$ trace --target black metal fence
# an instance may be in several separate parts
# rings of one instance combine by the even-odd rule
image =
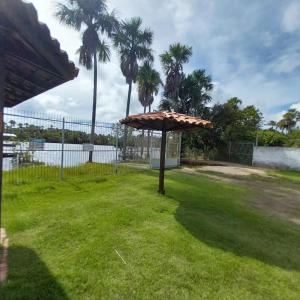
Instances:
[[[230,142],[228,146],[228,160],[231,162],[248,165],[253,165],[253,160],[254,148],[255,144],[251,142]]]
[[[128,163],[133,162],[148,163],[149,150],[148,133],[131,129],[126,130],[120,124],[96,122],[94,143],[90,145],[91,122],[74,118],[38,113],[30,113],[13,109],[6,109],[4,113],[4,157],[3,162],[4,180],[20,181],[25,179],[62,178],[83,174],[92,175],[98,175],[115,174],[119,172],[125,172],[129,170]]]

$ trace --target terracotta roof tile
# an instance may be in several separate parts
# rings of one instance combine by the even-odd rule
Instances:
[[[32,3],[28,3],[21,0],[0,0],[0,37],[4,39],[5,63],[5,67],[7,71],[5,90],[5,106],[13,106],[39,94],[77,77],[79,71],[69,59],[67,53],[60,48],[60,43],[51,37],[50,31],[46,24],[39,22],[38,15],[36,10]]]
[[[174,131],[195,130],[201,128],[212,128],[212,123],[209,121],[200,119],[200,118],[172,112],[152,112],[150,113],[132,115],[124,119],[120,120],[120,123],[139,129],[162,130],[170,131]]]

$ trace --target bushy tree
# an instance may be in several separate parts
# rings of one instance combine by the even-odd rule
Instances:
[[[222,151],[222,149],[226,149],[231,142],[249,141],[254,142],[256,137],[257,131],[260,129],[262,121],[262,114],[258,109],[253,106],[242,107],[242,100],[236,97],[229,99],[225,104],[215,104],[207,113],[207,117],[213,124],[213,129],[207,130],[203,130],[198,133],[184,133],[183,140],[184,147],[201,149],[206,156],[214,150]]]
[[[275,130],[262,130],[257,133],[258,143],[259,146],[274,146],[281,147],[285,145],[287,139],[286,135],[283,134]]]
[[[284,146],[289,147],[300,147],[300,129],[293,129],[287,134],[286,139]]]

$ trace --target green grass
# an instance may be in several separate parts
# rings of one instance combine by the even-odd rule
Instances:
[[[9,262],[9,280],[0,287],[0,299],[169,299],[299,299],[300,289],[300,233],[299,228],[259,213],[248,207],[248,198],[254,196],[256,192],[237,186],[214,181],[202,175],[195,176],[172,171],[167,172],[166,196],[157,195],[157,172],[137,171],[118,176],[96,177],[87,175],[63,181],[49,181],[29,183],[25,180],[17,185],[6,183],[4,195],[4,222],[10,239]],[[125,259],[125,265],[115,251]]]
[[[61,169],[58,167],[52,167],[40,165],[33,166],[29,166],[4,172],[4,182],[10,184],[18,185],[23,183],[27,183],[39,181],[50,180],[56,180],[61,178]],[[118,164],[117,168],[114,164],[94,163],[87,163],[74,167],[64,168],[64,172],[63,174],[64,178],[76,177],[81,176],[99,176],[117,174],[127,174],[133,170],[126,164]]]
[[[281,178],[282,179],[284,179],[288,181],[296,183],[300,183],[300,171],[286,170],[274,170],[269,172],[269,175]]]

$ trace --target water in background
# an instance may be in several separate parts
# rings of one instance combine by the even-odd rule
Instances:
[[[29,151],[33,156],[33,161],[36,162],[42,163],[48,166],[61,166],[62,145],[59,143],[44,143],[44,150],[40,151]],[[64,167],[74,167],[83,164],[87,162],[89,157],[89,152],[83,150],[83,145],[77,144],[64,144]],[[117,150],[115,146],[99,145],[95,145],[94,148],[93,158],[93,162],[98,163],[115,163],[121,153],[119,149]],[[3,170],[7,171],[13,169],[13,158],[3,158]],[[28,149],[28,143],[20,144],[20,149]]]

